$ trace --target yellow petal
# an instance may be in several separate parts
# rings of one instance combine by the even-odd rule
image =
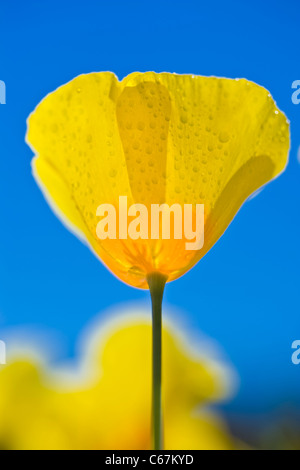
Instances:
[[[233,440],[230,436],[226,427],[221,419],[210,411],[189,414],[178,412],[174,420],[171,419],[166,421],[165,432],[165,450],[171,450],[233,450],[237,449],[237,445],[235,445]]]
[[[0,449],[5,450],[40,450],[63,449],[70,446],[67,433],[62,429],[57,398],[57,392],[48,387],[49,380],[47,380],[46,374],[41,365],[33,361],[32,358],[24,359],[25,353],[21,359],[16,359],[0,371],[0,411],[1,415],[0,426]]]
[[[279,111],[267,90],[247,80],[235,80],[185,75],[136,73],[119,82],[113,74],[103,73],[80,76],[44,99],[29,119],[27,139],[38,156],[34,161],[34,173],[49,200],[68,227],[83,238],[112,272],[125,282],[137,287],[146,287],[146,275],[157,270],[167,275],[169,280],[177,279],[202,258],[224,232],[245,200],[258,189],[279,175],[286,167],[289,148],[289,126],[285,116]],[[186,251],[186,238],[177,241],[172,235],[170,240],[99,240],[96,233],[97,222],[96,211],[99,204],[114,204],[118,212],[118,196],[128,196],[128,205],[135,203],[145,204],[149,210],[152,203],[205,205],[205,244],[201,251]]]
[[[31,359],[14,360],[0,371],[0,448],[16,450],[34,449],[102,449],[106,450],[151,449],[151,326],[142,316],[129,320],[124,319],[104,327],[95,332],[83,359],[79,370],[73,371],[66,367],[59,372],[51,371]],[[166,449],[232,449],[233,442],[221,418],[204,409],[210,405],[227,397],[228,368],[219,362],[217,368],[215,362],[190,350],[174,328],[166,327],[163,332],[164,359],[163,364],[163,399]]]
[[[134,321],[108,330],[101,342],[94,340],[96,347],[91,350],[85,365],[93,364],[94,373],[98,379],[92,387],[74,393],[71,408],[77,410],[76,417],[78,424],[73,427],[78,430],[76,441],[80,448],[92,448],[96,445],[102,449],[151,449],[151,338],[152,332],[151,325],[142,320]],[[175,448],[186,429],[187,434],[180,444],[189,448],[205,446],[209,448],[232,448],[232,441],[221,419],[210,414],[198,418],[194,413],[197,406],[201,409],[212,402],[221,400],[227,396],[227,368],[220,364],[218,368],[208,358],[196,356],[188,350],[176,331],[164,327],[163,336],[164,357],[163,364],[163,390],[164,416],[168,448]],[[83,425],[85,432],[81,433]],[[204,438],[206,428],[208,432]]]

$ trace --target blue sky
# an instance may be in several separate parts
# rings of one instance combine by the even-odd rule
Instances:
[[[300,368],[291,363],[291,343],[300,337],[300,249],[299,244],[300,166],[297,160],[297,150],[300,145],[300,105],[291,104],[292,82],[300,79],[299,46],[299,21],[300,5],[298,0],[248,1],[145,1],[121,0],[99,1],[16,0],[0,4],[0,79],[5,81],[7,88],[7,105],[0,105],[0,218],[0,339],[4,339],[11,329],[25,328],[27,332],[39,331],[42,339],[47,334],[59,341],[57,359],[74,356],[78,339],[95,315],[116,304],[135,302],[150,306],[147,293],[130,288],[113,277],[74,236],[65,229],[49,209],[31,175],[30,164],[32,154],[24,141],[27,116],[47,93],[79,74],[93,71],[112,70],[121,78],[134,70],[144,71],[148,70],[248,78],[268,88],[291,122],[292,144],[289,167],[283,176],[270,185],[257,197],[246,204],[221,240],[195,268],[181,279],[169,285],[166,292],[166,304],[169,310],[182,310],[181,321],[188,330],[201,331],[216,341],[237,370],[241,381],[240,391],[228,407],[233,412],[254,413],[290,406],[300,407]]]

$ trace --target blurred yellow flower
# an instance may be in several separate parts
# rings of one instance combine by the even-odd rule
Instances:
[[[67,369],[50,373],[44,366],[35,361],[16,358],[5,367],[0,369],[0,449],[102,449],[106,450],[151,449],[150,417],[151,413],[151,327],[142,316],[134,319],[119,321],[117,326],[108,326],[91,340],[80,369],[76,372]],[[188,348],[182,338],[170,327],[163,330],[164,347],[163,368],[163,391],[165,438],[165,449],[185,450],[200,449],[232,449],[234,444],[222,420],[207,407],[228,395],[227,380],[227,368],[219,363],[203,357]]]
[[[222,235],[246,199],[259,188],[280,174],[286,166],[289,147],[289,127],[285,115],[279,111],[267,90],[249,81],[164,73],[133,73],[120,82],[112,73],[106,72],[80,76],[46,97],[29,118],[27,140],[36,154],[33,164],[34,174],[49,202],[66,225],[91,247],[96,254],[116,276],[132,286],[147,288],[147,276],[157,270],[171,280],[178,278],[199,261]],[[137,203],[146,205],[155,204],[205,204],[205,244],[201,251],[185,251],[185,239],[155,240],[99,240],[96,234],[98,219],[96,215],[97,207],[103,203],[112,204],[118,209],[119,196],[127,196],[129,204]]]

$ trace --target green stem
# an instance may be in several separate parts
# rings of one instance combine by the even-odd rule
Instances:
[[[164,290],[167,279],[167,277],[160,273],[156,272],[150,274],[147,279],[150,291],[152,303],[152,352],[153,356],[152,369],[152,428],[153,450],[162,450],[163,446],[162,412],[161,388],[162,386],[162,305]]]

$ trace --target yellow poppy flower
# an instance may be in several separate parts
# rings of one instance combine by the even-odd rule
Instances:
[[[80,76],[46,97],[29,118],[27,140],[36,154],[33,164],[34,174],[49,202],[66,225],[91,247],[96,254],[116,276],[132,286],[146,288],[148,274],[159,271],[170,281],[179,277],[199,261],[222,235],[245,200],[254,192],[281,173],[286,166],[289,147],[289,125],[283,113],[279,111],[267,90],[249,81],[164,73],[133,73],[120,82],[114,74],[106,72]],[[100,240],[95,232],[98,222],[97,209],[100,204],[112,204],[117,209],[117,224],[119,220],[119,196],[126,196],[129,204],[144,204],[147,208],[152,204],[204,204],[205,238],[203,249],[187,252],[184,239],[110,239]]]
[[[289,147],[289,127],[285,115],[279,111],[267,90],[246,80],[235,80],[163,73],[133,73],[120,82],[114,75],[107,72],[80,76],[46,97],[29,118],[27,140],[36,154],[33,164],[34,174],[49,202],[66,225],[91,247],[96,254],[116,276],[132,286],[150,289],[153,307],[153,432],[155,449],[162,448],[161,387],[161,305],[165,283],[181,276],[203,257],[224,232],[243,203],[254,192],[281,173],[286,166]],[[197,215],[198,205],[204,206],[203,225],[204,243],[194,250],[188,250],[186,243],[189,238],[182,226],[184,220],[170,217],[169,236],[164,237],[160,226],[150,238],[138,218],[134,220],[136,237],[128,237],[124,230],[124,221],[146,208],[146,227],[153,229],[152,216],[152,205],[183,208],[188,204]],[[99,237],[98,230],[99,216],[104,215],[98,208],[103,205],[113,207],[113,237]],[[181,237],[174,234],[175,227],[181,229]]]
[[[142,316],[118,321],[101,328],[88,343],[88,347],[80,366],[76,372],[70,367],[51,372],[35,360],[15,357],[7,366],[0,369],[0,448],[13,450],[34,449],[67,449],[142,450],[151,448],[151,434],[150,430],[151,400],[150,386],[151,380],[151,326]],[[164,395],[165,449],[233,449],[235,444],[220,416],[207,408],[228,396],[228,366],[202,356],[185,345],[186,341],[169,325],[163,330],[164,350],[163,367]]]

